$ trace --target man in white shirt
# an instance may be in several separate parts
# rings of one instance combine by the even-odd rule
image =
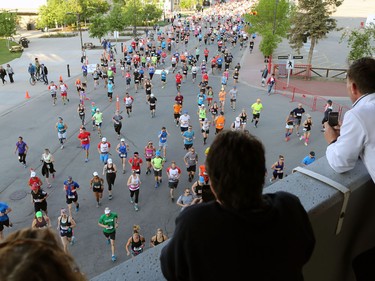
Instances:
[[[184,111],[183,115],[180,116],[179,121],[180,126],[181,134],[188,130],[188,129],[190,122],[190,116],[189,116],[187,111]]]
[[[375,59],[371,58],[361,58],[353,63],[349,68],[347,74],[347,88],[349,96],[353,104],[352,109],[345,113],[342,126],[332,127],[326,122],[324,123],[325,129],[325,138],[328,144],[326,155],[328,161],[331,167],[338,173],[343,173],[354,168],[359,157],[361,158],[369,173],[375,183],[375,128],[374,124],[375,116]]]

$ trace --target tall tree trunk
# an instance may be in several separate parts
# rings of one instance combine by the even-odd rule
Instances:
[[[316,42],[316,38],[313,36],[311,36],[311,43],[310,47],[307,62],[306,73],[306,77],[309,81],[311,77],[312,60],[313,54],[313,53]]]

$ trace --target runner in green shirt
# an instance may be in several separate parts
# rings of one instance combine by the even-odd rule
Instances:
[[[257,128],[257,125],[259,121],[260,115],[260,113],[263,108],[263,106],[260,99],[258,98],[256,102],[251,106],[252,109],[253,117],[251,121],[252,123],[255,119],[255,122],[254,127]]]
[[[111,212],[111,210],[107,207],[106,206],[104,213],[100,218],[98,222],[98,225],[103,228],[103,233],[104,235],[107,239],[107,244],[111,244],[112,258],[112,262],[116,261],[117,257],[115,255],[115,246],[116,228],[118,228],[118,217],[117,213]]]
[[[155,188],[158,188],[160,184],[162,181],[162,171],[165,160],[161,156],[160,150],[157,150],[155,154],[155,157],[151,160],[151,164],[153,168],[154,172],[155,182],[156,180]]]
[[[96,108],[96,112],[95,113],[92,117],[93,122],[94,121],[96,128],[97,126],[99,136],[100,138],[102,137],[101,130],[102,123],[103,119],[103,114],[104,113],[100,112],[99,108]]]

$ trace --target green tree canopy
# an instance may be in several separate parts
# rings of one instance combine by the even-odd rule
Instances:
[[[272,54],[284,37],[286,37],[290,26],[290,19],[293,15],[294,10],[292,5],[286,0],[277,0],[273,1],[265,0],[260,0],[252,9],[253,14],[245,14],[245,20],[250,24],[250,28],[247,30],[251,33],[259,33],[262,37],[262,41],[260,45],[260,49],[263,54],[267,56]]]
[[[288,34],[289,42],[292,48],[299,52],[305,42],[308,38],[312,39],[308,56],[307,64],[311,64],[313,52],[314,48],[318,41],[326,37],[329,32],[337,28],[337,23],[335,19],[331,18],[332,13],[336,10],[336,8],[342,4],[342,0],[299,0],[298,3],[296,15],[292,18],[292,27]]]
[[[152,4],[148,4],[144,6],[141,11],[141,17],[144,23],[145,22],[146,24],[146,21],[151,22],[158,20],[161,16],[163,12],[161,9]]]
[[[109,28],[108,24],[104,15],[100,14],[95,14],[97,15],[92,16],[90,25],[89,32],[90,37],[97,38],[98,38],[100,42],[102,38],[109,32]]]
[[[0,11],[0,37],[5,37],[7,38],[13,36],[15,33],[16,35],[17,21],[17,15],[15,12],[11,12],[3,10],[4,11]]]
[[[341,44],[347,38],[347,44],[350,49],[347,59],[350,65],[352,61],[354,61],[363,57],[375,57],[375,25],[371,24],[369,27],[350,30],[345,31],[342,35],[340,42]]]
[[[123,12],[122,5],[118,4],[115,4],[109,14],[106,18],[106,20],[108,23],[108,27],[110,31],[121,31],[125,28],[126,24],[126,22],[124,18],[124,14]]]

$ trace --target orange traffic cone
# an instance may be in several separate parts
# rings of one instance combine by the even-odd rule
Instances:
[[[60,74],[59,81],[63,81],[63,79],[61,75]]]
[[[25,98],[28,99],[30,98],[28,91],[26,91]]]

